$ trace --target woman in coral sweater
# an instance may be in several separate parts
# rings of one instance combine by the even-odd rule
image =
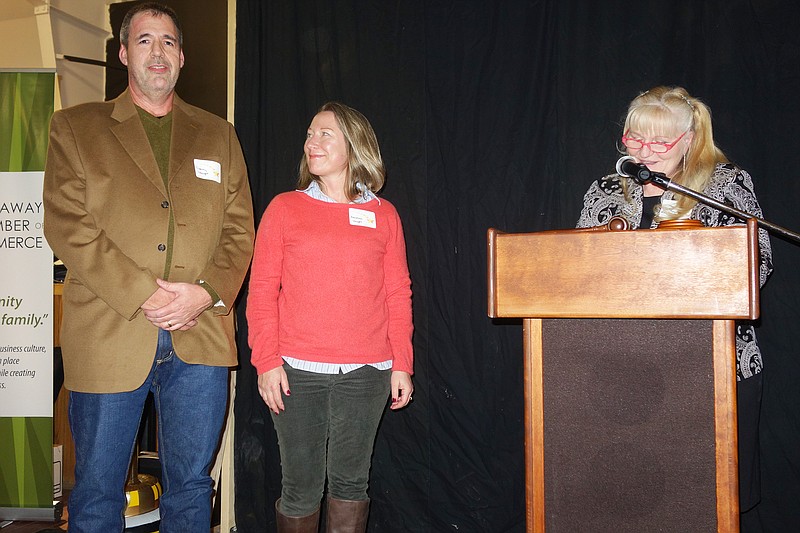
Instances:
[[[411,401],[413,372],[411,291],[402,226],[394,206],[375,195],[384,184],[385,172],[375,134],[367,119],[354,109],[336,102],[323,105],[310,124],[300,165],[297,190],[277,195],[266,209],[258,230],[250,280],[247,313],[252,361],[258,372],[258,391],[271,412],[281,453],[282,493],[276,504],[278,531],[317,532],[321,502],[327,481],[327,531],[365,531],[369,505],[367,490],[371,456],[377,428],[390,395],[392,410],[403,408]]]

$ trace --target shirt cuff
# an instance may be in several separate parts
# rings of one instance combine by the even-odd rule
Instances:
[[[198,280],[197,282],[200,286],[206,290],[211,297],[213,303],[212,307],[224,307],[224,303],[221,299],[217,292],[207,282],[203,280]]]

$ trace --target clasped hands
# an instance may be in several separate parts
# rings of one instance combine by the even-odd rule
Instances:
[[[197,317],[212,304],[211,297],[205,289],[196,284],[181,282],[169,282],[159,278],[155,280],[159,287],[141,306],[144,315],[152,324],[161,329],[172,331],[179,330],[183,331],[193,328],[197,323]]]

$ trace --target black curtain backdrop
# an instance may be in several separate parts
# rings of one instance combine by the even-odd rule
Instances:
[[[489,320],[486,315],[486,231],[490,226],[514,233],[573,227],[590,181],[613,170],[621,122],[628,102],[641,91],[657,84],[681,85],[711,105],[718,143],[730,158],[752,173],[767,220],[800,230],[797,125],[800,115],[800,41],[796,29],[800,8],[793,0],[721,0],[662,2],[547,0],[535,1],[239,0],[237,4],[236,123],[246,156],[258,217],[275,194],[293,188],[306,128],[321,103],[338,99],[364,112],[376,130],[389,174],[383,196],[395,204],[404,222],[414,293],[416,371],[414,403],[402,412],[386,414],[377,439],[371,479],[369,532],[518,532],[524,530],[522,325],[517,321]],[[800,247],[773,236],[775,272],[762,293],[762,324],[759,331],[766,369],[761,425],[763,500],[741,520],[743,532],[800,532],[800,398],[797,338]],[[270,416],[257,394],[247,346],[243,304],[239,307],[241,369],[235,397],[236,518],[239,532],[274,530],[273,504],[280,492],[280,464]],[[659,273],[619,272],[620,279]]]

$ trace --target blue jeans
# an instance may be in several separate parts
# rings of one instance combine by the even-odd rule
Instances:
[[[111,533],[123,531],[126,502],[124,488],[145,401],[149,392],[153,392],[158,421],[158,442],[162,473],[161,483],[164,492],[160,500],[160,532],[165,533],[206,532],[210,531],[212,483],[209,472],[217,447],[226,409],[228,368],[187,364],[179,359],[173,351],[170,333],[160,329],[153,367],[140,388],[130,392],[103,394],[70,392],[69,418],[76,451],[75,484],[69,498],[69,531],[75,533]]]
[[[307,516],[319,507],[327,479],[328,494],[334,498],[348,500],[366,500],[372,453],[378,427],[390,394],[391,370],[378,370],[373,367],[365,366],[345,374],[318,374],[295,369],[284,363],[291,394],[283,397],[285,410],[278,415],[271,413],[279,444],[282,472],[281,512],[288,516]]]

